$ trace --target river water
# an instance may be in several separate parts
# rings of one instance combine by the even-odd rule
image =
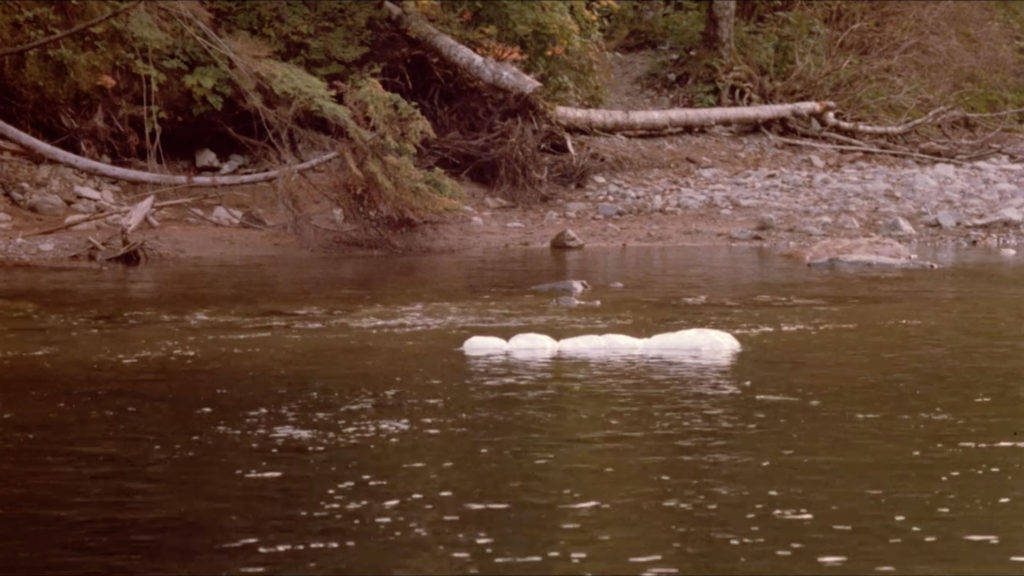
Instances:
[[[0,288],[0,572],[25,573],[596,573],[1024,573],[1024,260],[977,252],[931,254],[943,269],[865,273],[814,270],[766,251],[724,248],[588,249],[572,254],[517,248],[460,255],[165,264],[101,271],[7,270]],[[744,347],[731,363],[703,364],[668,358],[472,358],[457,349],[473,334],[502,336],[535,330],[557,337],[614,332],[641,337],[691,327],[711,327],[734,333]],[[594,288],[580,299],[602,301],[599,307],[558,308],[530,285],[572,278],[586,279]]]

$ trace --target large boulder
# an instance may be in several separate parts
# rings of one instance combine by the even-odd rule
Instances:
[[[905,246],[889,238],[873,236],[853,239],[826,239],[812,246],[804,255],[808,265],[814,267],[845,268],[893,268],[928,269],[937,268],[937,264],[917,259]]]
[[[581,249],[586,245],[583,241],[575,232],[570,229],[564,229],[554,236],[550,242],[550,247],[553,249]]]

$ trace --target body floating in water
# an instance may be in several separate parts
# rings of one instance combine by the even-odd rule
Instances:
[[[552,356],[558,354],[570,356],[609,357],[625,355],[639,355],[665,357],[678,357],[682,359],[729,359],[742,349],[737,339],[729,333],[714,329],[696,328],[654,335],[648,338],[640,338],[619,334],[583,335],[557,340],[547,335],[535,333],[520,333],[507,340],[493,336],[473,336],[466,340],[461,348],[467,356],[480,356],[506,354],[515,356],[538,357]]]

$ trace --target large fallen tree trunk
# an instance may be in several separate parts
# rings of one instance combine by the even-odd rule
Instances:
[[[730,108],[678,109],[634,111],[590,109],[556,106],[551,114],[553,122],[569,130],[616,132],[634,132],[667,131],[676,129],[724,124],[747,124],[792,117],[819,116],[836,107],[830,102],[799,102],[795,103]],[[517,95],[530,96],[543,84],[509,64],[482,57],[435,28],[407,2],[401,7],[384,0],[383,5],[389,16],[411,37],[427,45],[445,60],[468,75],[484,83]]]
[[[0,120],[0,135],[50,160],[64,164],[83,171],[105,177],[129,182],[165,185],[228,186],[249,184],[273,180],[291,172],[306,170],[339,157],[339,152],[331,152],[309,161],[300,164],[262,173],[230,176],[195,176],[160,174],[123,168],[114,166],[78,156],[41,141]]]

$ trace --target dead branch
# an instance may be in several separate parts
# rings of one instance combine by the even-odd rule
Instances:
[[[292,172],[307,170],[325,163],[339,157],[339,152],[331,152],[303,163],[266,172],[254,174],[229,176],[190,176],[159,174],[118,167],[75,155],[39,140],[0,120],[0,135],[48,159],[83,171],[101,176],[129,182],[165,185],[210,186],[233,186],[270,181]]]
[[[905,134],[922,124],[935,122],[950,110],[948,107],[940,107],[933,110],[921,118],[898,125],[892,126],[880,126],[848,122],[836,119],[833,112],[829,111],[821,115],[822,121],[825,126],[843,131],[867,134],[892,136]]]
[[[876,154],[883,154],[909,157],[936,162],[945,162],[963,165],[967,163],[960,160],[899,150],[889,150],[877,147],[830,144],[797,139],[788,138],[776,135],[763,128],[760,130],[772,140],[786,144],[805,146],[824,149],[862,152]]]

